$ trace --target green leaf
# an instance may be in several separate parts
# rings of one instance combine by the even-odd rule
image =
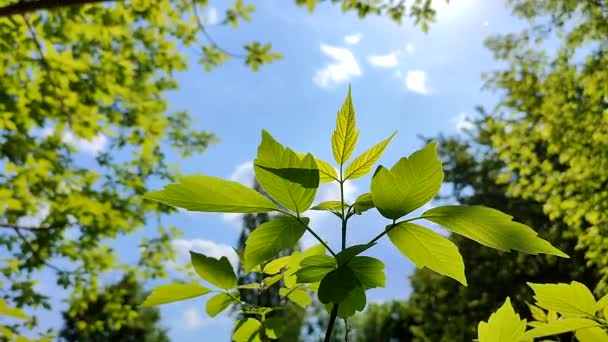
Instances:
[[[171,284],[159,286],[153,289],[151,293],[141,305],[143,307],[149,307],[157,305],[171,303],[201,296],[212,292],[211,290],[202,286],[194,282],[189,284]]]
[[[0,315],[7,316],[15,318],[24,320],[29,318],[27,314],[24,313],[21,309],[14,307],[9,306],[7,302],[4,299],[0,298]]]
[[[532,317],[537,321],[542,322],[547,322],[547,315],[544,310],[534,305],[528,304]]]
[[[321,280],[318,292],[318,297],[321,302],[325,304],[331,303],[338,304],[345,300],[349,293],[354,289],[362,285],[351,268],[347,266],[343,266],[333,270],[325,275],[325,277]]]
[[[260,283],[256,282],[252,283],[237,286],[238,289],[259,289],[261,285]]]
[[[257,319],[251,318],[247,318],[245,319],[241,319],[236,322],[234,332],[231,339],[235,342],[259,342],[260,340],[259,332],[262,325]]]
[[[364,289],[379,287],[384,287],[386,278],[384,271],[385,266],[383,262],[374,258],[366,256],[355,256],[347,265],[354,273],[357,278]]]
[[[324,201],[326,202],[322,202],[315,206],[310,209],[315,210],[320,210],[329,211],[340,212],[342,209],[342,202],[338,201]],[[345,203],[345,208],[349,205]]]
[[[575,334],[576,338],[579,342],[608,342],[608,332],[600,327],[590,327],[576,330]]]
[[[554,310],[567,317],[578,316],[587,316],[594,317],[596,310],[596,303],[592,293],[586,286],[578,282],[574,281],[569,284],[562,283],[556,284],[540,284],[528,283],[535,293],[534,297],[537,302],[536,304],[541,307],[548,310]]]
[[[408,158],[402,158],[389,170],[380,165],[371,181],[371,192],[375,206],[384,217],[391,219],[398,219],[427,203],[439,192],[443,179],[442,165],[437,155],[436,142],[432,142],[422,149],[414,153]]]
[[[247,239],[244,254],[244,264],[245,272],[279,254],[280,251],[287,248],[292,248],[298,241],[305,232],[305,226],[295,218],[289,217],[280,217],[264,223],[256,228]],[[309,219],[303,218],[304,223],[308,224]]]
[[[528,331],[524,335],[525,337],[530,339],[535,338],[547,336],[557,335],[568,332],[575,331],[581,329],[593,327],[599,327],[599,324],[593,320],[581,318],[564,318],[562,319],[556,320]]]
[[[348,94],[337,116],[336,127],[332,135],[332,149],[335,160],[339,165],[343,165],[348,160],[355,148],[359,133],[355,128],[356,124],[355,113],[351,95],[351,89],[349,85]]]
[[[376,244],[364,244],[354,245],[347,248],[343,250],[337,254],[335,259],[336,259],[339,266],[344,265],[349,263],[354,257],[370,248]]]
[[[505,303],[494,313],[490,317],[487,323],[483,321],[478,324],[478,336],[479,342],[510,342],[521,341],[526,327],[526,321],[520,319],[519,315],[515,313],[510,301],[510,298],[507,297]]]
[[[311,205],[314,199],[319,183],[320,178],[315,159],[310,153],[302,158],[289,148],[285,148],[279,143],[266,131],[262,131],[262,141],[258,148],[257,158],[254,163],[254,169],[257,180],[267,193],[278,202],[287,208],[297,213],[305,212]]]
[[[286,270],[284,273],[284,281],[285,287],[290,288],[294,288],[297,284],[297,278],[295,274],[300,268],[300,262],[308,257],[315,255],[325,255],[325,247],[320,244],[310,248],[305,251],[301,252],[294,252],[291,256]]]
[[[372,167],[378,160],[381,156],[391,140],[395,136],[397,132],[394,132],[390,137],[377,144],[369,149],[359,156],[355,158],[347,168],[345,173],[344,179],[355,179],[360,178],[364,176],[371,171]]]
[[[304,309],[312,302],[312,297],[305,291],[301,289],[294,289],[280,288],[279,291],[280,296],[287,296],[287,298],[299,306]]]
[[[300,268],[295,274],[297,278],[297,283],[313,283],[321,280],[326,274],[330,272],[336,268],[336,263],[335,259],[329,256],[323,255],[313,255],[303,259],[300,263]]]
[[[231,265],[228,259],[224,255],[219,259],[205,256],[205,255],[190,251],[191,258],[191,262],[197,274],[206,281],[220,288],[227,290],[234,288],[237,284],[237,278]]]
[[[366,193],[364,194],[363,194],[358,197],[353,205],[353,208],[356,214],[360,215],[364,212],[370,209],[375,207],[371,193]]]
[[[264,320],[263,324],[266,334],[266,336],[272,339],[279,339],[284,333],[288,325],[284,319],[276,317],[271,317]]]
[[[218,293],[209,299],[206,304],[206,312],[210,317],[214,317],[220,313],[232,304],[239,303],[232,298],[232,297],[225,293]],[[238,296],[238,292],[234,293]]]
[[[168,205],[185,209],[191,211],[215,212],[238,213],[263,213],[277,210],[278,208],[273,202],[263,195],[258,192],[239,183],[209,176],[197,175],[180,178],[179,183],[166,185],[163,190],[148,192],[143,198],[160,202]]]
[[[357,287],[350,291],[344,300],[339,304],[338,311],[338,316],[341,318],[348,318],[354,315],[358,311],[360,312],[364,310],[366,305],[366,299],[365,290],[361,287]]]
[[[327,162],[318,158],[316,158],[316,163],[319,170],[320,177],[320,181],[321,183],[325,183],[338,180],[338,176],[336,171],[334,167],[333,167]]]
[[[427,228],[411,223],[400,223],[389,230],[388,236],[392,243],[408,258],[419,268],[427,267],[436,272],[454,279],[466,286],[467,284],[464,271],[465,267],[462,257],[456,245],[445,237]]]
[[[266,288],[267,288],[273,285],[279,281],[283,278],[283,274],[279,274],[281,273],[265,278],[264,279],[264,283]]]
[[[278,273],[285,267],[286,267],[289,261],[290,256],[285,256],[273,260],[266,264],[263,269],[263,273],[271,275],[274,274]]]
[[[517,250],[524,253],[533,254],[544,253],[568,258],[568,256],[554,247],[548,242],[538,237],[536,232],[531,228],[521,223],[511,221],[512,217],[497,210],[481,206],[463,206],[449,205],[434,208],[423,213],[420,217],[439,224],[453,232],[471,239],[483,245],[503,251]]]
[[[597,301],[596,306],[596,311],[599,311],[603,309],[604,308],[608,307],[608,293],[601,298],[601,299]],[[606,317],[607,318],[608,320],[608,317]]]

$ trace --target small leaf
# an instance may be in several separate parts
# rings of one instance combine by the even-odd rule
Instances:
[[[369,149],[359,156],[355,158],[345,171],[345,175],[344,179],[355,179],[360,178],[364,176],[371,171],[372,167],[379,159],[391,140],[396,134],[398,132],[394,132],[391,136],[379,143]]]
[[[329,182],[336,181],[338,180],[338,176],[336,171],[334,167],[333,167],[327,162],[318,158],[316,158],[316,163],[319,170],[320,177],[320,181],[321,183],[325,183]]]
[[[325,255],[325,247],[320,244],[310,248],[305,251],[301,252],[294,252],[291,256],[286,270],[284,273],[284,281],[285,287],[290,288],[294,288],[297,284],[297,279],[295,274],[300,268],[300,262],[308,257],[315,255]]]
[[[300,262],[300,268],[295,274],[297,278],[297,283],[312,283],[320,281],[326,274],[330,272],[336,268],[336,262],[334,258],[324,255],[314,255],[308,257],[304,259]]]
[[[276,317],[271,317],[264,320],[263,325],[265,329],[266,335],[268,338],[276,340],[280,338],[284,333],[288,324],[284,319]]]
[[[487,323],[483,321],[478,324],[478,338],[479,342],[510,342],[521,341],[526,327],[526,321],[521,319],[515,312],[508,297],[504,304],[494,313],[490,317]]]
[[[554,247],[548,242],[538,237],[536,232],[531,228],[521,223],[511,221],[512,217],[497,210],[481,206],[448,205],[434,208],[427,211],[420,216],[425,219],[437,223],[455,233],[466,237],[486,246],[503,251],[515,250],[521,252],[531,254],[544,253],[568,258],[568,256]]]
[[[599,311],[603,309],[604,308],[608,307],[608,293],[601,298],[601,299],[597,301],[596,306],[596,311]],[[608,320],[608,317],[606,317],[607,318]]]
[[[144,198],[192,211],[238,213],[263,213],[278,210],[278,207],[271,201],[263,195],[258,192],[239,183],[209,176],[196,175],[184,177],[180,179],[179,183],[167,185],[163,190],[149,192],[143,196]]]
[[[151,293],[141,305],[143,307],[149,307],[157,305],[171,303],[201,296],[212,292],[211,290],[196,283],[192,283],[188,284],[171,284],[159,286],[153,289]]]
[[[363,194],[358,197],[353,205],[353,208],[356,214],[360,215],[364,212],[370,209],[375,207],[371,193],[366,193],[364,194]]]
[[[245,272],[279,254],[281,250],[293,247],[303,235],[305,231],[305,226],[295,218],[289,217],[280,217],[264,223],[257,227],[248,238],[246,242],[244,256],[245,262],[244,264]],[[303,218],[304,223],[308,224],[309,219]]]
[[[343,266],[333,270],[325,275],[325,277],[321,280],[318,292],[318,297],[321,302],[325,304],[331,303],[338,304],[345,300],[349,293],[354,289],[361,286],[360,282],[351,268],[347,266]]]
[[[347,297],[339,304],[338,311],[338,316],[341,318],[348,318],[354,315],[358,311],[360,312],[364,310],[366,305],[366,297],[364,289],[361,287],[356,287],[348,293]]]
[[[237,286],[238,289],[249,289],[256,290],[260,288],[261,284],[256,282],[252,283]]]
[[[350,262],[354,257],[370,248],[376,244],[364,244],[354,245],[347,248],[343,250],[337,254],[335,259],[336,259],[339,266],[344,265]]]
[[[0,299],[0,315],[7,316],[15,318],[24,320],[29,318],[21,309],[14,307],[9,306],[5,300],[1,298]]]
[[[258,148],[257,158],[254,162],[254,169],[257,180],[267,193],[274,199],[287,208],[297,213],[301,213],[307,210],[311,205],[314,199],[319,183],[320,176],[315,159],[310,153],[301,158],[292,150],[284,147],[278,142],[266,131],[262,131],[262,141]]]
[[[263,269],[263,273],[271,275],[274,274],[278,273],[285,267],[286,267],[289,261],[290,256],[285,256],[273,260],[266,264]]]
[[[599,327],[599,324],[593,320],[581,318],[563,318],[546,324],[528,331],[524,335],[524,337],[532,339],[533,338],[548,336],[557,335],[568,332],[576,331],[580,329],[588,328],[593,327]]]
[[[236,322],[234,332],[232,338],[234,342],[256,342],[260,341],[259,332],[262,325],[257,319],[251,318],[247,318],[245,319],[241,319]]]
[[[548,310],[554,310],[567,317],[585,316],[594,317],[596,310],[596,304],[592,293],[586,286],[578,282],[574,281],[569,284],[562,283],[556,284],[540,284],[528,283],[535,293],[534,297],[537,302],[536,304],[541,307]]]
[[[299,289],[294,289],[280,288],[279,291],[280,296],[287,296],[287,298],[299,306],[304,309],[312,302],[312,298],[306,291]]]
[[[228,259],[224,255],[219,259],[205,256],[205,255],[190,251],[191,258],[191,262],[197,274],[206,281],[220,288],[227,290],[234,288],[237,284],[237,278],[231,265]]]
[[[399,223],[388,232],[388,236],[392,243],[408,258],[419,268],[427,267],[436,272],[454,279],[466,286],[467,284],[464,271],[465,267],[462,257],[456,245],[445,237],[424,227],[410,223]]]
[[[379,287],[384,287],[386,278],[384,271],[385,266],[383,262],[374,258],[366,256],[355,256],[347,265],[354,273],[361,285],[365,289]]]
[[[350,85],[349,87],[347,96],[337,116],[336,127],[332,135],[332,149],[335,160],[339,165],[343,165],[348,160],[355,148],[359,133],[355,127],[356,123],[354,107],[352,102]]]
[[[532,317],[537,321],[542,322],[547,322],[547,315],[544,310],[534,305],[528,304]]]
[[[266,288],[267,288],[273,285],[279,281],[283,278],[283,275],[280,273],[270,277],[264,278],[264,283]]]
[[[322,202],[317,205],[312,207],[311,210],[318,210],[331,211],[340,212],[342,209],[342,202],[338,201],[324,201],[326,202]],[[349,205],[345,203],[345,208]]]
[[[402,158],[389,170],[380,165],[371,181],[371,192],[375,206],[384,217],[396,220],[427,203],[439,192],[443,179],[443,171],[441,162],[437,155],[436,142],[432,142],[422,149],[414,153],[408,158]]]
[[[237,303],[232,297],[225,293],[218,293],[209,299],[206,304],[206,312],[210,317],[214,317],[226,309],[229,305]],[[237,297],[239,292],[236,292]]]

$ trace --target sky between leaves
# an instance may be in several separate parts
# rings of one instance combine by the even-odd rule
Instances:
[[[466,118],[474,115],[473,106],[492,105],[494,96],[481,92],[481,73],[498,67],[482,44],[486,35],[516,31],[523,25],[511,17],[501,1],[469,0],[451,0],[449,6],[440,1],[437,21],[426,35],[408,23],[398,26],[387,19],[371,17],[362,21],[354,15],[343,15],[337,6],[321,4],[312,16],[291,2],[254,2],[257,9],[251,24],[246,24],[236,32],[224,27],[209,30],[226,50],[237,50],[242,42],[256,38],[270,41],[285,58],[252,74],[237,60],[207,74],[196,63],[196,57],[190,50],[184,51],[192,60],[191,68],[178,77],[182,89],[167,95],[173,110],[188,109],[198,120],[197,125],[218,135],[222,141],[209,148],[205,155],[183,161],[174,156],[185,174],[198,172],[251,184],[253,175],[252,164],[263,128],[267,130],[281,143],[297,151],[310,152],[324,160],[331,160],[331,133],[335,125],[335,116],[351,82],[360,136],[355,155],[390,135],[395,130],[399,131],[382,157],[381,163],[390,166],[401,157],[410,154],[423,145],[416,135],[432,136],[440,132],[453,134],[469,127]],[[178,251],[177,263],[188,262],[190,249],[215,257],[226,255],[234,265],[237,259],[231,247],[235,246],[242,225],[238,214],[202,214],[182,212],[163,220],[181,228],[186,234],[174,243]],[[211,320],[204,312],[204,300],[199,299],[162,306],[163,325],[170,329],[170,337],[176,341],[198,341],[202,335],[209,341],[228,341],[234,320],[223,314]],[[381,301],[397,298],[406,299],[410,292],[408,278],[414,266],[384,239],[368,253],[386,262],[387,288],[369,290],[369,301]],[[375,212],[351,220],[348,244],[364,243],[377,234],[388,222]],[[327,213],[310,212],[311,226],[334,246],[339,244],[338,220]],[[102,134],[90,142],[77,139],[68,132],[64,137],[81,151],[83,161],[102,150],[107,142]],[[135,258],[139,238],[153,232],[144,229],[133,236],[112,244],[127,258]],[[346,185],[346,198],[351,200],[369,190],[369,176]],[[323,185],[318,192],[317,201],[340,199],[337,186]],[[44,312],[41,318],[42,325],[59,327],[61,320],[58,309],[55,313]],[[206,14],[210,22],[216,21],[223,7],[211,7]],[[315,241],[306,234],[302,243],[309,246]],[[40,286],[54,286],[43,275]],[[62,300],[62,291],[58,292],[57,301]]]

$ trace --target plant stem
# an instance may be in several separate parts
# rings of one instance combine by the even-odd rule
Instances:
[[[379,234],[374,238],[367,243],[369,244],[373,244],[385,235],[391,230],[398,225],[394,219],[392,223],[389,227]],[[411,222],[417,220],[423,219],[425,217],[416,217],[414,218],[409,219],[399,222],[400,223],[404,223]]]
[[[287,211],[279,210],[278,211],[288,216],[290,216],[294,218],[304,226],[306,230],[318,240],[326,249],[331,254],[335,257],[336,253],[332,250],[330,246],[324,242],[320,236],[311,228],[305,223],[300,219],[299,213],[297,216]]]
[[[330,342],[334,325],[337,317],[338,311],[338,305],[334,303],[332,310],[330,314],[330,318],[328,324],[327,330],[325,335],[324,342]]]
[[[339,174],[340,179],[339,183],[340,187],[340,196],[341,206],[341,214],[342,228],[341,248],[343,251],[346,247],[346,240],[347,220],[345,214],[344,205],[345,207],[344,196],[344,184],[343,175],[342,164],[340,164],[340,176]]]

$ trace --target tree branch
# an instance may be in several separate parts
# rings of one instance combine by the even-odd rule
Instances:
[[[20,230],[35,231],[51,230],[56,229],[63,228],[61,227],[49,227],[29,226],[24,226],[16,224],[6,223],[0,223],[0,228],[4,228]]]
[[[13,228],[13,229],[18,236],[27,247],[32,255],[32,257],[36,259],[43,264],[59,273],[71,273],[54,265],[46,261],[38,254],[38,250],[33,247],[28,239],[21,232],[18,228]]]
[[[220,51],[231,57],[235,58],[244,59],[248,57],[242,54],[234,53],[226,50],[219,46],[207,31],[203,23],[198,11],[196,1],[192,0],[192,6],[194,15],[196,19],[197,25],[199,29],[203,34],[210,44],[214,46]]]
[[[50,10],[63,7],[76,6],[87,4],[115,1],[117,0],[39,0],[35,1],[20,1],[16,3],[2,7],[0,7],[0,17],[4,17],[16,15],[21,15],[42,10]]]

